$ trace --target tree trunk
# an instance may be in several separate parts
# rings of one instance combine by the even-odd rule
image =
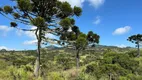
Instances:
[[[109,76],[109,80],[112,80],[112,77],[110,72]]]
[[[138,56],[136,57],[140,57],[140,51],[139,40],[137,45],[138,47]]]
[[[35,67],[34,72],[34,76],[37,77],[39,76],[40,64],[40,58],[38,56],[36,59],[35,65],[34,69]]]
[[[77,50],[76,57],[76,69],[79,69],[79,54],[80,50]]]
[[[40,64],[40,54],[41,42],[41,30],[39,28],[39,33],[37,35],[37,41],[38,39],[37,46],[37,56],[35,64],[35,66],[34,69],[35,67],[34,72],[34,76],[38,78],[39,76]]]

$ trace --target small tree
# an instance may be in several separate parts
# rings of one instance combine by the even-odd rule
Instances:
[[[87,35],[86,35],[82,33],[78,36],[75,43],[75,47],[77,51],[76,55],[77,63],[76,61],[77,65],[77,70],[79,67],[79,55],[80,51],[84,49],[88,46],[95,47],[95,45],[99,43],[100,36],[96,34],[91,31],[89,31]]]
[[[26,31],[34,31],[37,39],[37,57],[35,65],[34,75],[37,77],[39,76],[40,64],[40,58],[41,50],[40,52],[41,47],[41,43],[44,41],[50,42],[48,41],[58,41],[54,39],[51,39],[44,36],[47,34],[52,34],[57,36],[61,36],[67,32],[69,28],[73,26],[75,24],[75,20],[71,17],[76,16],[80,16],[82,11],[83,10],[79,7],[76,7],[76,6],[72,8],[70,4],[66,2],[61,2],[57,0],[11,0],[15,2],[15,6],[11,6],[7,5],[1,8],[0,9],[0,14],[13,21],[9,24],[11,24],[11,27],[14,27],[21,30]],[[36,26],[36,29],[22,29],[18,27],[18,23],[22,23],[26,25],[29,25]],[[10,16],[11,14],[11,18]]]
[[[79,55],[80,51],[85,49],[88,45],[94,46],[99,43],[99,37],[100,39],[99,35],[96,34],[91,31],[90,32],[89,31],[87,35],[79,31],[79,28],[77,26],[73,26],[75,27],[72,27],[72,32],[68,32],[70,33],[66,34],[66,37],[64,34],[64,37],[61,37],[63,41],[65,39],[66,41],[67,39],[69,43],[66,45],[70,45],[73,46],[73,47],[76,51],[76,68],[79,69]]]
[[[79,55],[80,51],[84,49],[86,48],[84,47],[86,47],[88,43],[86,37],[86,35],[82,33],[81,33],[76,40],[74,45],[76,50],[76,68],[79,69],[79,59],[80,61],[79,57],[80,59]]]
[[[138,49],[138,53],[137,57],[140,57],[140,43],[142,40],[142,34],[136,34],[138,35],[133,35],[129,37],[128,38],[127,40],[135,44],[136,44],[136,46]]]
[[[88,44],[93,47],[95,47],[95,45],[99,43],[100,36],[96,34],[91,31],[89,31],[87,35]]]

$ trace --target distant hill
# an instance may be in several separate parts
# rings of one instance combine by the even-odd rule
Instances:
[[[132,49],[136,49],[132,47],[121,48],[116,46],[112,46],[102,45],[97,45],[94,47],[89,47],[85,50],[91,50],[89,49],[94,50],[102,50],[110,48],[111,49],[120,49],[125,50]],[[54,45],[50,45],[50,46],[43,47],[46,49],[55,50],[61,49],[59,50],[66,49],[72,49],[70,50],[74,49],[72,47],[68,48],[64,47],[59,47]],[[15,50],[11,50],[10,52],[13,51],[19,52],[24,51],[36,51],[36,49],[34,50],[17,50],[19,51]],[[0,51],[1,52],[7,52],[5,51],[9,52],[9,51],[3,49],[1,50]]]
[[[119,48],[121,47],[113,46],[101,45],[96,45],[95,47],[91,47],[92,48],[109,48],[114,49],[115,48]],[[53,45],[51,45],[44,48],[51,49],[63,49],[65,47],[60,47]],[[125,47],[127,48],[123,48],[126,49],[130,49],[134,47]],[[71,47],[70,46],[70,48],[71,48]],[[89,47],[89,48],[90,48],[90,47]]]
[[[53,45],[51,45],[44,48],[51,49],[62,49],[62,47],[60,47]]]
[[[117,46],[113,46],[101,45],[97,45],[94,47],[99,48],[121,48]],[[130,46],[126,47],[124,48],[134,48],[132,47],[128,47]]]

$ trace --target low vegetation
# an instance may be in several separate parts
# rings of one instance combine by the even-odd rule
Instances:
[[[129,48],[125,50],[124,48],[124,52],[122,52],[121,48],[117,48],[113,49],[109,48],[105,48],[101,51],[99,47],[94,49],[94,48],[83,50],[80,53],[80,67],[78,71],[78,73],[76,69],[76,51],[72,49],[62,48],[58,49],[42,49],[41,52],[41,60],[42,64],[39,66],[41,67],[40,72],[40,78],[36,79],[33,74],[35,61],[35,56],[36,51],[1,51],[0,54],[0,64],[1,62],[0,69],[0,79],[2,80],[141,80],[142,78],[142,57],[137,57],[138,52],[134,49]],[[100,50],[99,53],[95,50]]]

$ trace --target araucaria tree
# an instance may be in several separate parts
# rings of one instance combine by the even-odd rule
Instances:
[[[127,40],[135,44],[136,44],[136,46],[138,49],[138,53],[137,57],[140,57],[140,44],[142,41],[142,34],[136,34],[138,35],[133,35],[129,37],[128,38]]]
[[[61,36],[61,40],[65,40],[64,39],[69,41],[66,42],[70,43],[66,45],[71,45],[76,51],[76,68],[79,69],[79,62],[80,58],[79,55],[80,51],[85,49],[87,46],[92,46],[90,47],[94,46],[99,43],[100,36],[96,34],[91,31],[89,31],[87,35],[79,31],[79,29],[77,26],[73,26],[75,27],[72,27],[72,32],[68,32],[68,34],[67,34],[62,37]]]
[[[57,0],[10,0],[15,2],[15,6],[11,6],[7,5],[0,8],[0,14],[13,21],[10,24],[12,25],[10,26],[24,31],[34,31],[38,42],[37,43],[37,56],[35,66],[34,74],[37,78],[39,76],[40,64],[41,64],[40,60],[40,56],[41,52],[40,51],[41,47],[41,43],[45,41],[49,42],[48,41],[48,40],[57,41],[57,40],[53,39],[49,39],[49,38],[44,36],[47,34],[52,34],[58,36],[63,36],[68,30],[69,29],[73,27],[74,24],[75,26],[75,20],[71,17],[76,16],[80,16],[82,11],[83,10],[79,7],[76,7],[76,6],[72,8],[70,4],[66,2],[61,2]],[[18,28],[18,23],[22,23],[26,25],[32,25],[38,27],[35,29],[27,29],[29,28],[21,29],[19,26]]]
[[[99,35],[94,33],[91,31],[89,31],[87,35],[88,46],[89,45],[93,47],[95,47],[96,44],[100,44],[99,43],[100,36]]]
[[[79,68],[79,54],[81,50],[83,50],[88,46],[95,47],[96,44],[100,44],[99,43],[100,36],[99,35],[94,33],[91,31],[89,31],[87,35],[82,33],[80,33],[77,37],[76,42],[75,40],[75,45],[74,46],[77,52],[76,53],[76,66],[78,70]]]

